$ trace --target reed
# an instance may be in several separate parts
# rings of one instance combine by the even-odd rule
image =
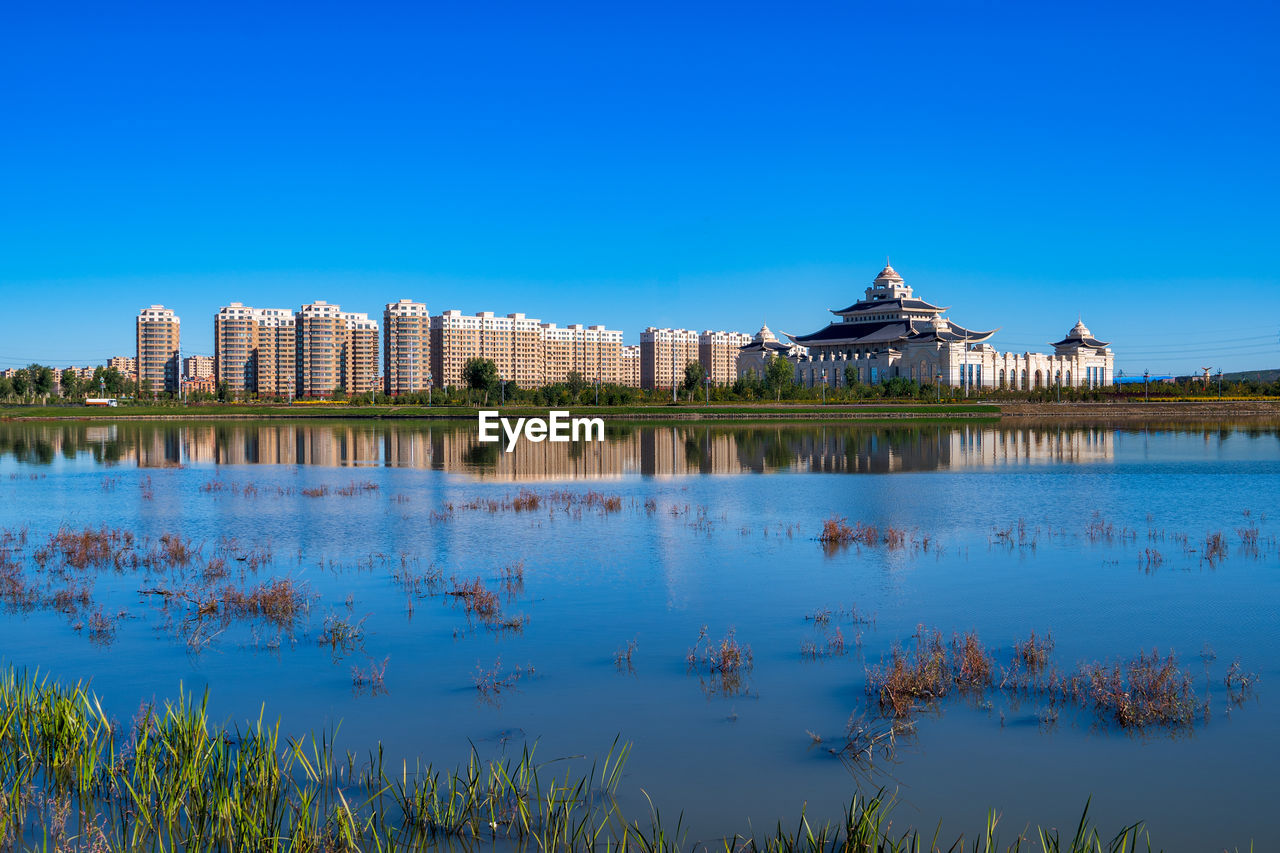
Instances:
[[[651,802],[648,815],[628,814],[618,800],[630,746],[616,742],[591,765],[543,760],[532,745],[486,762],[473,750],[465,765],[446,771],[430,765],[390,765],[377,743],[363,757],[339,753],[332,734],[287,737],[263,717],[237,728],[216,725],[209,718],[208,699],[180,691],[177,700],[142,708],[130,724],[113,723],[97,697],[80,684],[68,686],[9,667],[0,678],[0,847],[111,853],[144,850],[254,851],[399,851],[506,846],[522,853],[684,853],[895,853],[909,851],[1039,851],[1049,853],[1135,853],[1151,843],[1141,825],[1126,826],[1108,842],[1089,821],[1087,805],[1074,832],[1041,829],[1000,841],[996,813],[989,813],[979,833],[939,844],[940,832],[918,833],[892,821],[893,801],[882,794],[856,795],[838,821],[819,823],[802,814],[793,826],[712,841],[689,842],[681,818],[672,826]],[[881,744],[895,729],[856,729],[853,744]]]
[[[973,695],[996,689],[1017,697],[1033,697],[1045,700],[1048,709],[1041,709],[1041,721],[1057,720],[1058,705],[1073,704],[1123,728],[1139,730],[1151,727],[1186,728],[1208,718],[1208,703],[1198,698],[1191,673],[1181,667],[1175,654],[1141,653],[1127,661],[1112,663],[1085,662],[1068,674],[1051,667],[1052,636],[1048,634],[1015,643],[1012,664],[996,679],[994,661],[974,634],[957,635],[945,646],[940,633],[919,627],[916,631],[914,647],[906,650],[895,644],[887,662],[867,669],[867,692],[885,717],[910,720],[920,709],[936,704],[955,689]],[[1232,703],[1239,704],[1250,695],[1257,676],[1244,671],[1237,661],[1227,672],[1225,681]]]

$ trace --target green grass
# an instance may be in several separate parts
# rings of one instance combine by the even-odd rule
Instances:
[[[853,853],[857,851],[1040,851],[1044,853],[1131,853],[1150,848],[1146,831],[1135,823],[1107,841],[1087,822],[1088,807],[1071,835],[1045,829],[1001,841],[996,813],[989,813],[976,834],[939,845],[940,832],[928,835],[894,825],[890,803],[882,794],[855,797],[839,821],[818,825],[805,818],[767,833],[691,843],[679,818],[673,826],[652,804],[643,816],[625,813],[618,795],[630,746],[616,742],[598,762],[583,770],[579,764],[542,761],[529,746],[513,757],[484,762],[473,750],[467,765],[447,772],[428,766],[389,767],[378,744],[361,757],[339,754],[330,735],[289,738],[261,717],[243,729],[228,729],[209,720],[208,699],[180,693],[178,700],[144,710],[129,724],[116,723],[83,685],[68,686],[11,668],[0,673],[0,849],[271,851],[423,850],[456,845],[463,849],[504,842],[520,852],[593,851],[756,853]]]

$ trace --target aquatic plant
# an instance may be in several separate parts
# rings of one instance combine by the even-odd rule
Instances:
[[[753,659],[750,647],[738,643],[734,627],[730,627],[724,637],[718,643],[709,639],[708,627],[703,625],[695,644],[686,653],[686,663],[689,671],[699,674],[704,691],[711,695],[733,696],[745,693],[748,687],[746,676],[753,668]]]
[[[1038,637],[1034,629],[1026,641],[1014,641],[1015,661],[1031,672],[1043,672],[1048,664],[1055,645],[1052,634],[1047,632],[1043,637]]]
[[[1119,663],[1081,663],[1075,671],[1065,674],[1051,667],[1052,637],[1048,634],[1015,643],[1012,664],[996,679],[993,661],[974,634],[958,635],[945,647],[940,632],[919,627],[915,636],[915,647],[906,650],[895,644],[886,663],[868,668],[866,690],[884,716],[906,720],[924,707],[933,705],[955,689],[980,694],[991,688],[1021,697],[1037,697],[1046,701],[1052,711],[1065,702],[1095,712],[1099,718],[1126,728],[1141,729],[1153,726],[1176,728],[1194,725],[1198,719],[1207,719],[1208,705],[1197,697],[1191,672],[1182,669],[1172,651],[1164,657],[1153,651]],[[1239,704],[1257,679],[1237,665],[1227,671],[1226,683],[1233,702]]]
[[[625,812],[618,797],[630,746],[616,742],[594,763],[561,764],[536,757],[535,745],[486,761],[473,750],[465,765],[446,771],[429,765],[389,767],[381,745],[372,744],[364,761],[339,752],[331,734],[287,737],[263,717],[233,729],[210,721],[207,694],[200,698],[184,692],[161,706],[144,706],[128,725],[113,722],[100,701],[81,684],[66,686],[10,667],[0,677],[0,846],[114,853],[139,850],[401,851],[437,849],[455,840],[464,849],[504,842],[529,853],[588,853],[595,850],[673,853],[694,849],[732,853],[889,853],[923,850],[983,851],[1035,849],[1044,853],[1134,853],[1150,844],[1148,832],[1137,824],[1125,827],[1108,843],[1089,821],[1087,805],[1073,834],[1043,829],[1001,843],[994,811],[973,839],[939,847],[937,829],[923,835],[892,820],[893,801],[882,794],[856,795],[838,821],[819,824],[802,815],[792,830],[779,825],[769,834],[733,835],[712,843],[691,845],[680,822],[667,824],[656,807],[643,817]],[[884,743],[885,727],[851,727],[850,751]],[[906,729],[900,723],[887,737],[900,736]]]
[[[329,646],[336,656],[352,652],[363,645],[365,636],[364,629],[364,624],[368,617],[353,622],[349,617],[334,613],[330,613],[325,619],[322,632],[318,639],[319,644]]]
[[[615,652],[614,659],[615,667],[621,672],[634,672],[633,661],[634,655],[638,648],[638,638],[633,638],[627,642],[624,646]]]
[[[389,656],[379,663],[370,659],[365,666],[352,666],[351,671],[353,690],[358,694],[367,690],[374,697],[388,692],[385,683],[385,673],[389,660]]]

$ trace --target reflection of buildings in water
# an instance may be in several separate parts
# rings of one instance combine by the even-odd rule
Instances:
[[[416,430],[410,431],[390,429],[383,436],[382,458],[385,464],[392,467],[419,468],[432,468],[433,452],[430,430]]]
[[[551,479],[599,479],[619,477],[638,470],[635,434],[606,438],[605,442],[561,443],[520,441],[510,453],[504,451],[504,445],[478,442],[474,430],[440,429],[432,437],[434,467],[447,471],[470,473],[484,479],[508,481],[531,481]]]
[[[173,467],[182,464],[182,449],[181,434],[179,430],[162,429],[158,428],[137,433],[135,439],[135,449],[138,468],[154,468]]]
[[[949,445],[949,467],[977,467],[1016,463],[1088,463],[1113,461],[1115,452],[1115,430],[1100,428],[1055,428],[977,429],[958,427],[945,436]]]
[[[0,431],[0,453],[40,464],[86,451],[101,461],[132,461],[140,467],[169,467],[181,464],[297,464],[327,467],[380,466],[444,470],[490,480],[520,482],[560,479],[603,479],[635,474],[660,478],[696,474],[733,474],[787,470],[833,473],[882,473],[1021,464],[1106,462],[1115,458],[1115,430],[1107,427],[1003,427],[995,425],[868,425],[846,424],[742,426],[706,425],[648,426],[613,425],[604,442],[561,443],[520,441],[510,454],[498,444],[479,444],[472,424],[288,424],[132,424],[55,427],[30,425]]]

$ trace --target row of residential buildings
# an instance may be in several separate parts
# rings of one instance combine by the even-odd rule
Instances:
[[[317,300],[297,309],[257,308],[234,302],[220,309],[214,317],[214,356],[181,356],[181,321],[174,311],[157,304],[141,310],[136,321],[137,355],[129,366],[143,394],[177,390],[180,380],[186,388],[212,388],[223,382],[233,395],[322,398],[341,390],[352,394],[378,390],[393,395],[464,386],[463,370],[470,358],[492,359],[501,379],[526,388],[567,382],[574,373],[588,383],[664,389],[683,382],[687,363],[700,363],[713,384],[730,384],[737,378],[739,350],[754,339],[739,332],[645,329],[639,345],[624,346],[622,332],[597,325],[573,324],[561,327],[516,312],[500,316],[488,311],[470,315],[452,309],[432,316],[424,303],[404,299],[385,305],[381,324],[364,313],[343,311],[340,306]]]
[[[599,325],[561,327],[516,313],[446,311],[431,315],[424,303],[406,299],[386,304],[380,321],[320,300],[296,309],[250,307],[236,301],[220,309],[214,317],[214,356],[181,358],[180,320],[172,310],[155,304],[137,315],[137,354],[132,369],[142,394],[176,390],[180,382],[211,389],[220,382],[238,396],[324,398],[340,390],[353,394],[379,390],[392,395],[463,386],[463,368],[472,357],[493,360],[500,378],[526,388],[566,382],[575,373],[586,382],[665,390],[684,382],[687,364],[700,364],[707,382],[725,386],[746,375],[763,376],[768,360],[781,356],[793,364],[795,380],[807,386],[842,386],[852,381],[873,384],[897,377],[919,382],[981,388],[1096,387],[1113,382],[1113,352],[1080,322],[1053,345],[1054,353],[999,353],[988,342],[996,332],[967,329],[944,317],[946,309],[919,299],[891,266],[886,265],[858,301],[833,313],[836,318],[812,334],[775,336],[765,325],[753,336],[738,332],[646,327],[638,346],[624,346],[622,332]]]

